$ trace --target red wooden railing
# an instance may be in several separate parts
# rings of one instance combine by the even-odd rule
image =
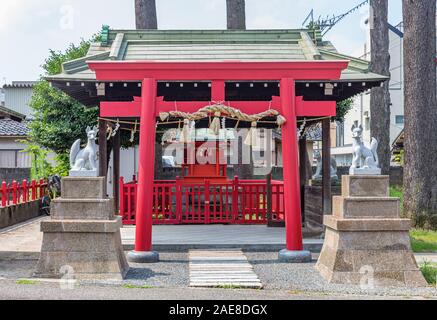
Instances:
[[[37,200],[42,198],[45,194],[47,189],[47,183],[42,179],[38,180],[40,181],[32,180],[31,182],[27,182],[27,180],[24,180],[20,183],[14,181],[8,184],[4,181],[2,182],[0,192],[0,206],[4,207]]]
[[[179,179],[175,180],[158,181],[154,182],[152,215],[154,224],[263,224],[267,223],[267,185],[265,181],[259,180],[240,180],[236,178],[225,183],[213,183],[207,180],[203,183],[186,183]],[[137,185],[135,177],[132,182],[124,183],[124,179],[120,177],[120,214],[123,218],[123,223],[127,225],[135,225],[135,216]],[[270,220],[281,222],[284,218],[284,189],[282,181],[272,181],[272,212]]]

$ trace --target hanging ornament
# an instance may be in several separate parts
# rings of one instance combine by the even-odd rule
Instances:
[[[135,120],[135,122],[133,130],[131,130],[131,133],[130,142],[133,143],[135,139],[135,134],[137,130],[137,120]]]
[[[167,121],[169,117],[169,113],[165,112],[160,112],[162,113],[159,113],[159,114],[160,119],[163,123],[166,119]]]
[[[111,136],[114,137],[117,133],[120,127],[119,120],[117,120],[115,127],[115,128],[112,133]]]
[[[286,122],[285,116],[284,118],[282,115],[278,115],[276,121],[277,125],[280,127],[282,127]]]
[[[250,146],[254,147],[258,147],[260,144],[258,133],[257,128],[256,130],[257,124],[255,121],[251,123],[251,127],[244,141],[244,144]]]
[[[209,129],[214,135],[218,135],[220,130],[220,117],[221,113],[219,112],[215,112],[214,114],[214,118],[211,123]]]
[[[298,138],[299,139],[300,139],[305,128],[306,124],[306,118],[304,118],[303,122],[299,129],[297,134]]]
[[[190,127],[190,121],[187,119],[184,120],[184,125],[181,132],[179,141],[183,143],[187,143],[191,142]]]
[[[106,129],[107,136],[107,140],[109,141],[112,135],[113,129],[111,125],[107,124],[107,131]]]

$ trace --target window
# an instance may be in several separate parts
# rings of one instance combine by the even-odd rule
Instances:
[[[370,130],[370,119],[371,118],[367,117],[365,119],[365,129],[366,131]]]
[[[404,122],[404,116],[402,115],[396,115],[395,118],[395,123],[398,124],[402,124],[403,126]]]

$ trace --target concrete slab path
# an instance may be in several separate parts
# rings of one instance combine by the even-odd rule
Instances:
[[[261,289],[262,285],[258,277],[255,273],[252,266],[249,262],[247,258],[241,250],[189,250],[189,274],[191,287],[232,287]]]

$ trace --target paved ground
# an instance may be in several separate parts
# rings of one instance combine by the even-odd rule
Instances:
[[[34,222],[0,233],[0,299],[139,299],[299,299],[385,299],[389,298],[404,299],[437,299],[437,289],[431,287],[414,289],[396,288],[364,288],[348,285],[332,285],[325,282],[314,268],[317,254],[313,254],[313,262],[308,264],[288,264],[278,262],[277,252],[263,252],[243,251],[263,286],[263,290],[205,289],[189,288],[189,261],[187,251],[169,252],[160,252],[161,262],[154,264],[131,264],[129,273],[124,281],[110,283],[106,282],[91,283],[85,282],[76,285],[75,289],[71,290],[62,289],[60,282],[20,282],[19,279],[26,279],[31,277],[39,256],[40,241],[39,222]],[[435,254],[417,256],[418,261],[433,261],[437,258]],[[193,238],[202,239],[214,238],[208,232],[202,236],[200,232]],[[160,229],[175,241],[176,236],[165,227]],[[228,226],[221,226],[225,231]],[[159,230],[156,234],[159,240]]]
[[[248,289],[244,290],[230,289],[210,289],[188,288],[128,288],[125,286],[95,286],[83,285],[77,286],[73,289],[62,289],[58,283],[49,283],[39,282],[31,284],[18,284],[14,281],[8,280],[6,281],[0,281],[0,300],[10,299],[19,300],[26,300],[30,299],[35,300],[41,299],[60,300],[215,300],[316,300],[361,300],[370,299],[374,300],[389,299],[393,299],[393,297],[385,296],[368,296],[337,294],[328,295],[325,293],[304,293],[295,291],[283,290],[258,290]],[[428,299],[425,297],[404,297],[407,299]]]
[[[294,264],[278,263],[277,253],[269,252],[245,252],[249,262],[262,283],[264,290],[239,290],[227,289],[195,290],[189,287],[189,261],[187,252],[171,253],[163,252],[161,256],[161,262],[154,264],[130,264],[131,268],[124,281],[112,282],[82,282],[75,286],[75,290],[68,290],[62,289],[62,283],[56,282],[49,282],[39,279],[31,279],[37,283],[20,282],[20,279],[30,279],[38,258],[22,256],[9,258],[0,258],[0,299],[18,298],[23,299],[38,298],[67,299],[168,299],[317,299],[437,299],[437,289],[432,287],[410,289],[402,288],[363,288],[351,285],[334,285],[326,283],[314,268],[317,255],[313,255],[313,262],[306,264]]]
[[[278,251],[284,248],[285,244],[285,232],[284,228],[271,228],[261,225],[157,225],[153,227],[153,239],[154,249],[158,251],[175,250],[202,249],[212,247],[227,248],[260,249]],[[42,239],[42,234],[40,231],[40,220],[48,218],[39,218],[16,226],[12,228],[0,230],[0,252],[39,252],[41,247]],[[132,250],[135,237],[135,227],[128,226],[121,229],[122,239],[125,250]],[[304,239],[304,245],[309,250],[320,250],[323,240],[321,239]]]

